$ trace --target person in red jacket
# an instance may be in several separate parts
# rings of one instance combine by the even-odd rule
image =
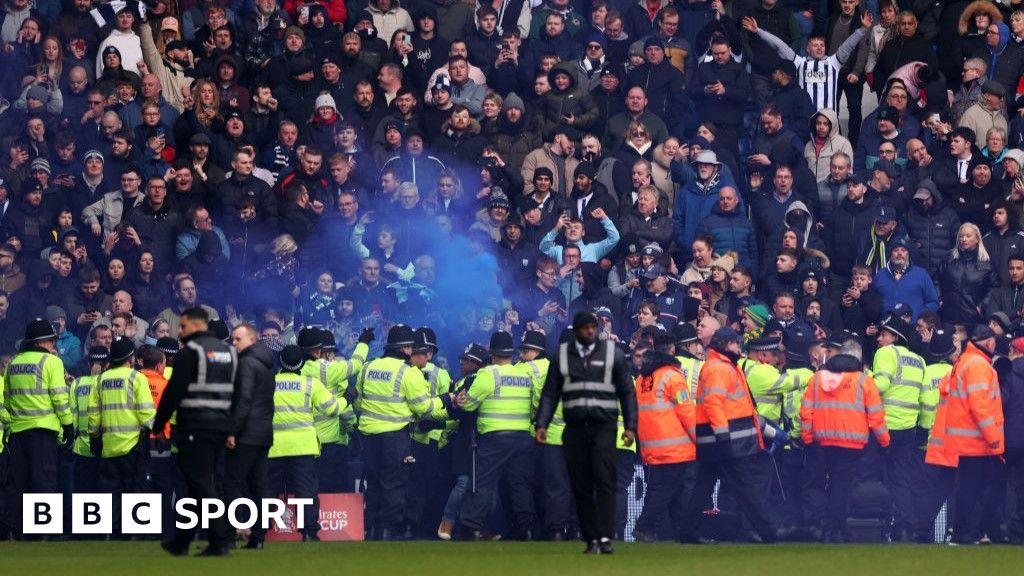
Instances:
[[[805,503],[806,518],[824,518],[824,542],[842,542],[846,540],[846,523],[848,503],[857,473],[859,462],[869,438],[869,429],[882,448],[889,447],[890,437],[885,421],[885,412],[873,377],[864,370],[860,345],[854,340],[848,340],[840,349],[811,379],[803,395],[800,409],[801,439],[807,447],[808,471],[807,483],[813,487],[814,493],[827,495],[824,502],[815,502],[815,498]]]
[[[634,539],[641,542],[652,542],[658,540],[658,530],[669,516],[674,530],[673,539],[677,539],[679,530],[686,520],[685,513],[696,476],[696,416],[687,379],[681,371],[679,361],[675,359],[675,337],[666,331],[655,336],[655,349],[648,349],[644,354],[639,377],[636,382],[638,413],[637,439],[642,460],[647,467],[645,476],[647,488],[643,509],[633,532]]]
[[[714,334],[698,379],[696,416],[697,454],[700,465],[692,496],[687,511],[682,542],[701,542],[696,530],[705,507],[709,503],[718,479],[727,484],[756,532],[748,535],[753,541],[772,542],[777,541],[777,528],[769,509],[767,492],[756,488],[764,483],[759,480],[768,472],[763,469],[765,460],[759,457],[764,448],[759,419],[744,374],[735,365],[741,354],[742,337],[732,328],[719,328]]]
[[[1004,452],[1004,420],[997,374],[991,364],[996,338],[992,330],[983,324],[975,327],[970,340],[950,373],[948,402],[939,408],[945,408],[944,440],[947,451],[959,456],[952,544],[977,543],[980,539],[972,532],[973,519],[977,518],[982,531],[993,524],[1000,499],[989,497],[993,484],[1004,474],[1001,456]]]

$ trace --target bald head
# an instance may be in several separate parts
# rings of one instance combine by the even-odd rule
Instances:
[[[121,313],[132,313],[133,303],[131,294],[127,291],[119,290],[113,294],[111,309],[114,314]]]
[[[151,73],[142,77],[141,82],[141,93],[144,99],[157,98],[161,95],[162,87],[159,79],[156,75]]]

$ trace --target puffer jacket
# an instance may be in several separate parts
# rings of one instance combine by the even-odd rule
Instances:
[[[934,203],[930,209],[925,210],[920,202],[914,202],[908,211],[906,218],[906,226],[915,251],[914,259],[917,264],[923,267],[933,276],[938,274],[955,245],[957,232],[961,222],[955,211],[947,205],[934,183],[927,179],[918,183],[918,188],[926,188],[931,191]]]
[[[570,137],[577,141],[596,124],[598,117],[597,109],[589,93],[579,89],[576,83],[576,76],[569,65],[560,65],[549,72],[548,77],[552,89],[539,100],[535,114],[544,140],[549,143],[553,138],[553,131],[560,126],[568,127]],[[570,78],[570,86],[565,90],[559,90],[555,85],[555,76],[556,72],[566,72]],[[573,115],[574,121],[573,125],[563,124],[562,117],[569,114]]]
[[[804,156],[810,170],[814,173],[816,181],[820,183],[830,177],[830,163],[833,156],[838,152],[842,152],[848,155],[852,163],[854,154],[852,146],[848,139],[839,133],[839,122],[838,115],[831,109],[825,108],[813,115],[809,120],[811,137],[804,148]],[[819,147],[815,135],[815,123],[818,116],[823,116],[830,122],[831,130]],[[823,220],[827,215],[822,213],[820,216]],[[821,202],[823,206],[826,200],[822,198]]]
[[[697,235],[710,234],[713,238],[713,244],[720,253],[735,252],[739,258],[739,264],[747,266],[754,270],[758,270],[758,255],[756,235],[752,225],[744,210],[739,207],[731,212],[724,212],[717,203],[712,209],[710,215],[703,219],[697,229]]]
[[[272,426],[274,410],[275,370],[274,354],[264,343],[257,342],[238,354],[238,365],[232,405],[232,418],[237,444],[257,446],[270,446],[273,442],[273,433]]]
[[[959,257],[954,256],[946,265],[940,276],[940,288],[942,299],[940,314],[945,322],[958,324],[975,325],[985,321],[983,314],[987,305],[987,300],[990,289],[998,285],[998,276],[991,261],[979,261],[977,250],[970,251],[960,250]]]

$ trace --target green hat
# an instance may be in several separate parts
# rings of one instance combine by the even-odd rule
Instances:
[[[756,304],[745,307],[744,313],[752,319],[758,326],[763,328],[766,324],[770,314],[766,306],[762,304]]]

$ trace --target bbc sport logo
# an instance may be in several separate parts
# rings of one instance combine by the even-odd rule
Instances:
[[[235,530],[251,529],[255,525],[258,511],[262,529],[269,530],[273,527],[280,531],[304,528],[304,507],[313,505],[313,498],[262,499],[258,502],[247,498],[239,498],[226,505],[220,499],[207,499],[181,498],[173,506],[178,517],[174,525],[179,529],[208,528],[211,520],[224,517]],[[101,493],[71,494],[71,533],[77,535],[113,535],[115,513],[114,495]],[[159,535],[162,531],[162,502],[160,493],[120,495],[120,533],[127,535]],[[24,494],[22,506],[23,517],[22,532],[33,535],[56,535],[65,533],[64,508],[64,495],[51,493]]]

